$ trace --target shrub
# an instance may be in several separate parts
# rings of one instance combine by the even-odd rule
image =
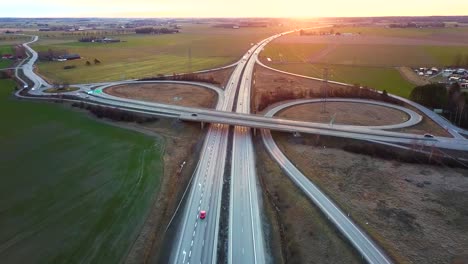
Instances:
[[[73,69],[77,67],[74,65],[66,65],[68,66],[64,66],[63,69],[68,70],[69,69]]]

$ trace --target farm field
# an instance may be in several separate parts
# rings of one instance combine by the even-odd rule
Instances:
[[[0,227],[0,258],[5,263],[75,263],[79,262],[100,263],[118,263],[126,254],[139,232],[153,198],[158,191],[163,172],[162,154],[164,146],[163,140],[103,124],[93,120],[80,113],[75,112],[56,105],[14,100],[11,96],[13,82],[6,80],[0,80],[0,107],[3,123],[0,133],[0,176]]]
[[[276,42],[266,48],[265,57],[269,57],[275,62],[295,63],[300,62],[326,63],[330,64],[384,67],[410,66],[414,67],[433,66],[443,67],[451,64],[457,55],[468,56],[468,46],[430,46],[381,44],[327,43],[296,43],[298,44]]]
[[[0,55],[5,54],[12,54],[13,51],[11,45],[0,45]],[[13,63],[13,61],[8,59],[1,59],[1,55],[0,58],[0,69],[8,67],[12,65]]]
[[[397,69],[391,68],[369,67],[361,67],[338,65],[312,64],[303,64],[280,64],[274,65],[274,68],[285,71],[318,78],[323,78],[323,68],[328,66],[330,80],[352,84],[357,84],[379,90],[385,90],[389,93],[405,97],[408,98],[414,86],[403,78],[400,74]]]
[[[301,36],[297,34],[291,34],[276,40],[267,46],[261,56],[261,60],[268,65],[275,68],[300,74],[316,77],[321,77],[325,66],[332,68],[331,80],[350,83],[357,83],[393,93],[405,97],[409,95],[413,86],[401,76],[396,67],[443,67],[452,64],[457,56],[464,58],[468,57],[468,44],[465,40],[468,36],[468,28],[416,29],[393,29],[381,27],[335,27],[333,32],[350,33],[356,34],[349,36]]]
[[[218,67],[237,61],[242,54],[250,47],[251,43],[258,41],[277,32],[286,31],[288,27],[250,28],[232,29],[214,28],[210,25],[187,25],[182,25],[181,33],[161,35],[143,35],[131,34],[115,36],[124,42],[110,44],[94,43],[81,43],[77,41],[81,36],[60,35],[59,33],[44,35],[42,40],[33,48],[38,51],[46,51],[50,49],[59,50],[66,50],[70,53],[79,53],[83,59],[74,61],[60,62],[40,62],[38,65],[40,73],[50,80],[62,82],[79,83],[127,79],[154,76],[158,74],[167,74],[188,72]],[[85,66],[86,60],[93,62],[96,57],[103,63],[97,65]],[[70,70],[62,69],[67,65],[74,65],[78,67]]]
[[[466,42],[466,38],[468,37],[468,27],[462,27],[454,28],[456,27],[436,28],[395,28],[373,27],[364,27],[360,26],[356,27],[351,27],[348,26],[344,27],[338,27],[333,29],[338,32],[360,33],[366,35],[396,37],[412,38],[428,40],[442,40],[445,42]]]

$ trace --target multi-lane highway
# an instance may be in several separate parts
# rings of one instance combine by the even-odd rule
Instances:
[[[239,263],[265,263],[265,249],[261,218],[259,192],[257,186],[257,178],[251,131],[249,127],[236,126],[234,129],[232,153],[231,174],[229,222],[228,249],[228,263],[232,264]],[[255,62],[254,58],[257,49],[248,54],[248,61],[245,67],[240,86],[236,108],[236,113],[250,114],[251,83]]]
[[[172,253],[171,262],[176,263],[217,263],[217,254],[219,225],[222,184],[226,159],[229,129],[227,125],[215,124],[210,127],[201,153],[202,153],[187,200],[182,219],[182,223],[176,241],[176,246]],[[237,90],[247,60],[241,60],[237,65],[226,87],[222,103],[218,103],[217,109],[227,112],[233,111]],[[206,219],[199,219],[200,210],[206,211],[207,215]],[[252,53],[257,47],[255,44],[246,54]]]
[[[184,120],[211,123],[201,151],[200,158],[183,208],[180,215],[180,223],[170,261],[174,263],[217,263],[217,254],[222,185],[228,146],[229,125],[235,125],[233,140],[229,220],[228,263],[262,263],[266,260],[260,215],[259,195],[255,170],[255,160],[250,129],[251,127],[283,131],[319,134],[394,144],[412,144],[416,142],[423,145],[462,150],[468,150],[468,142],[458,133],[467,133],[422,107],[409,101],[409,103],[449,130],[454,138],[435,137],[431,138],[411,134],[383,131],[383,129],[411,126],[421,121],[421,117],[412,111],[401,109],[411,117],[408,121],[401,124],[383,127],[364,127],[322,124],[273,118],[275,112],[292,105],[305,102],[292,102],[270,109],[267,116],[250,115],[250,89],[255,64],[258,60],[258,53],[272,40],[289,32],[270,37],[253,46],[238,63],[224,91],[210,86],[202,85],[216,91],[219,99],[215,110],[184,107],[119,98],[101,92],[103,87],[124,83],[120,82],[79,85],[81,91],[73,93],[80,95],[78,99],[132,111],[177,118]],[[310,181],[283,155],[274,142],[268,130],[262,130],[263,140],[270,153],[291,178],[328,217],[370,263],[389,263],[390,261],[380,248]],[[38,54],[27,45],[39,39],[35,36],[32,41],[24,44],[31,56],[29,60],[22,66],[24,73],[34,84],[29,93],[36,95],[43,95],[43,89],[50,86],[33,72],[33,66]],[[206,219],[200,219],[199,214],[202,209],[208,213]],[[98,89],[88,95],[89,88]],[[237,113],[232,113],[235,104]],[[382,104],[378,102],[365,103]]]

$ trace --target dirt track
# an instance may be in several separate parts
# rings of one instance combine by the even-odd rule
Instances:
[[[397,67],[397,69],[404,78],[408,81],[415,85],[420,86],[425,85],[431,83],[428,81],[423,77],[417,75],[411,68],[407,67]]]

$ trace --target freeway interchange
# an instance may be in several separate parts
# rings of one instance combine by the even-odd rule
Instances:
[[[210,123],[197,165],[184,204],[179,213],[181,219],[170,257],[170,263],[218,263],[218,258],[221,206],[224,174],[227,162],[232,166],[229,172],[230,181],[227,262],[232,263],[265,263],[269,261],[265,253],[265,241],[262,229],[260,202],[252,137],[252,130],[261,129],[261,136],[268,152],[297,186],[327,217],[369,263],[391,263],[392,261],[378,245],[312,182],[306,178],[280,150],[271,135],[270,130],[317,134],[362,140],[404,147],[416,143],[423,146],[464,151],[468,150],[468,142],[463,135],[468,132],[453,125],[428,109],[403,98],[397,98],[414,107],[449,131],[453,138],[423,136],[382,130],[412,126],[421,121],[422,117],[414,111],[399,109],[407,113],[410,118],[407,122],[393,126],[379,127],[364,127],[344,125],[335,125],[289,120],[273,117],[278,111],[294,105],[320,101],[320,99],[299,100],[282,104],[269,109],[264,116],[250,114],[251,85],[255,65],[262,65],[257,56],[269,42],[281,36],[296,31],[290,31],[272,36],[252,46],[239,62],[232,64],[235,68],[224,91],[214,86],[200,83],[190,83],[214,90],[218,95],[218,102],[215,109],[202,109],[139,101],[115,97],[105,93],[103,89],[110,86],[127,83],[142,83],[134,80],[119,82],[79,85],[80,91],[67,93],[75,96],[75,100],[112,107],[125,110],[195,122]],[[18,76],[18,70],[22,69],[24,75],[34,85],[27,90],[33,99],[47,99],[43,90],[51,86],[34,72],[34,64],[37,59],[37,53],[28,46],[39,39],[34,35],[32,41],[24,44],[29,54],[29,58],[18,65],[15,71],[19,80],[27,86],[27,82]],[[202,209],[208,213],[206,219],[200,219],[199,213]],[[228,156],[230,135],[232,138],[232,153]],[[360,102],[353,99],[333,99],[345,102]],[[384,106],[384,103],[371,101],[360,101]],[[18,92],[17,97],[28,97]]]

